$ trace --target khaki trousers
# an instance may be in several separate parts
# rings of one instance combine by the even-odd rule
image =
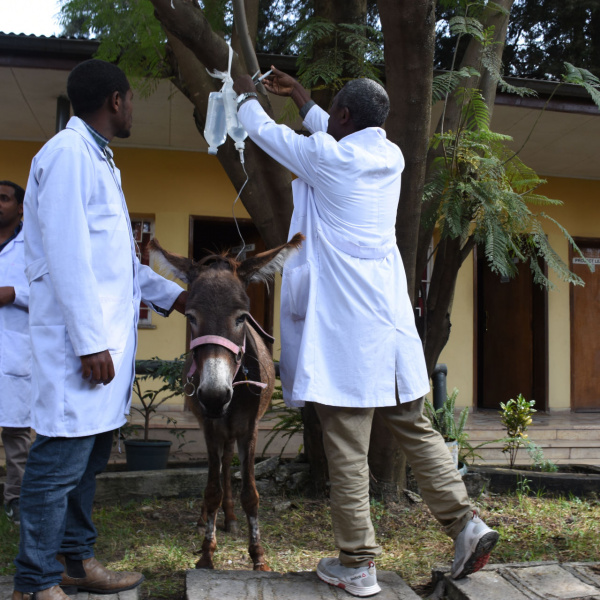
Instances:
[[[6,458],[6,479],[4,489],[4,503],[7,504],[14,499],[19,498],[23,476],[31,442],[30,428],[3,427],[1,437]]]
[[[410,464],[424,499],[433,514],[451,538],[456,538],[476,510],[469,500],[463,481],[453,463],[449,452],[440,434],[433,430],[429,421],[423,414],[423,399],[388,407],[372,409],[336,407],[315,403],[315,408],[322,425],[324,446],[329,468],[331,513],[335,542],[340,551],[339,558],[342,564],[349,567],[364,566],[381,552],[381,547],[377,544],[370,515],[368,453],[372,421],[375,409],[379,412]]]

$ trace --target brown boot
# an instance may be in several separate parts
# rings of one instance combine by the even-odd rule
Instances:
[[[75,587],[80,591],[85,591],[98,594],[116,593],[137,587],[145,579],[141,573],[131,572],[119,572],[108,570],[93,557],[83,560],[74,560],[59,554],[57,558],[65,568],[62,577],[61,586]]]
[[[68,596],[63,592],[59,585],[58,585],[33,593],[26,593],[17,591],[13,591],[12,600],[70,600]]]

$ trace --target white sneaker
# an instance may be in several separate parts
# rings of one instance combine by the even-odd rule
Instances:
[[[487,564],[492,550],[496,544],[499,538],[499,534],[490,528],[474,513],[473,517],[465,526],[455,541],[455,556],[452,564],[451,575],[453,579],[460,579],[478,571]]]
[[[377,583],[376,574],[376,570],[374,562],[370,561],[368,566],[360,567],[356,568],[346,567],[341,564],[338,558],[324,558],[319,561],[317,568],[317,575],[323,581],[331,585],[336,586],[355,596],[364,597],[375,595],[381,591],[380,587]]]

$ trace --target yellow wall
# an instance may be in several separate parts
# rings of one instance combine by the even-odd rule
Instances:
[[[457,405],[474,407],[474,302],[473,256],[464,263],[459,274],[452,312],[452,328],[449,342],[440,356],[439,362],[448,364],[448,392],[455,387],[459,389]],[[561,281],[550,271],[550,278],[556,287],[548,295],[549,393],[549,406],[551,410],[566,410],[570,408],[570,310],[569,285]],[[574,237],[600,238],[600,181],[548,178],[548,183],[538,191],[550,198],[563,200],[564,205],[554,207],[532,207],[532,210],[544,212],[558,221]],[[556,226],[547,220],[543,226],[552,245],[567,265],[569,256],[568,243]]]
[[[155,234],[165,248],[184,256],[188,256],[189,220],[190,215],[231,217],[232,206],[237,194],[216,158],[203,153],[136,149],[116,147],[114,151],[116,164],[121,171],[123,187],[130,213],[151,216],[155,218]],[[185,350],[185,317],[175,312],[167,320],[153,313],[152,322],[156,329],[140,329],[137,357],[143,359],[158,356],[165,359],[178,358]],[[43,145],[37,143],[0,141],[0,179],[9,179],[25,187],[32,158]],[[248,219],[248,215],[239,201],[236,205],[236,216]]]

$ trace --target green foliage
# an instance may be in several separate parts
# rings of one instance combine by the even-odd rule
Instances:
[[[597,24],[600,17],[600,2],[596,0],[515,0],[511,11],[504,55],[504,60],[510,75],[539,79],[558,78],[565,60],[591,70],[595,75],[600,76],[599,46],[598,42],[600,31]]]
[[[283,397],[281,385],[276,385],[272,398],[274,401],[264,417],[267,422],[275,421],[272,429],[267,436],[265,445],[262,454],[264,456],[267,450],[277,437],[280,436],[284,439],[287,438],[279,454],[281,456],[294,435],[302,433],[304,426],[300,409],[287,407],[282,401]],[[302,451],[302,446],[299,447],[298,454]]]
[[[524,477],[519,476],[517,479],[516,492],[517,496],[522,500],[525,497],[529,496],[531,493],[531,488],[530,486],[531,480]]]
[[[532,441],[529,441],[527,445],[526,449],[532,461],[534,468],[540,471],[547,472],[558,472],[558,466],[553,462],[544,458],[543,449],[539,445]]]
[[[138,364],[143,365],[145,374],[135,376],[133,387],[134,398],[138,400],[142,407],[132,403],[131,410],[141,415],[144,419],[144,439],[148,441],[150,422],[160,406],[172,397],[183,395],[181,377],[185,354],[173,361],[162,360],[156,357],[149,361],[138,361]],[[150,380],[158,380],[162,382],[159,387],[146,389],[143,383]],[[174,429],[173,433],[181,442],[183,434],[181,430]],[[169,424],[176,425],[175,419],[167,418]]]
[[[127,74],[133,86],[143,95],[149,95],[155,88],[160,78],[165,76],[168,70],[165,60],[165,45],[166,37],[159,22],[154,16],[154,9],[150,0],[65,0],[62,5],[60,21],[66,33],[82,37],[94,37],[100,39],[101,43],[96,57],[119,65]]]
[[[527,401],[522,394],[518,394],[517,399],[511,399],[505,404],[501,402],[500,405],[502,410],[500,411],[502,424],[506,427],[507,436],[504,440],[504,445],[502,452],[508,455],[509,467],[513,469],[519,448],[528,444],[527,439],[528,435],[525,433],[532,421],[532,414],[537,411],[533,407],[535,404],[535,400]]]
[[[337,24],[323,18],[311,18],[299,30],[293,42],[298,48],[298,79],[308,89],[330,88],[337,92],[349,79],[364,77],[379,81],[379,71],[375,65],[383,62],[382,33],[371,26],[345,23]]]
[[[469,412],[468,408],[461,409],[457,419],[455,404],[459,391],[455,388],[447,398],[442,407],[436,410],[428,399],[425,399],[424,408],[424,413],[432,424],[434,430],[439,432],[446,442],[457,441],[459,450],[458,455],[459,462],[466,464],[472,464],[476,459],[481,458],[477,451],[484,446],[499,440],[494,440],[483,442],[474,446],[468,440],[469,437],[465,430]]]
[[[600,108],[600,79],[588,70],[582,68],[578,68],[567,62],[564,62],[567,72],[563,77],[564,82],[582,86],[589,93],[596,105]]]
[[[467,78],[480,75],[478,71],[471,67],[465,67],[456,71],[451,71],[434,76],[432,87],[432,105],[439,101],[443,100],[456,89],[463,80]]]
[[[460,87],[453,93],[462,109],[462,116],[457,131],[447,131],[434,134],[431,144],[441,154],[434,161],[424,191],[424,200],[435,207],[424,219],[438,222],[441,237],[459,238],[464,246],[469,242],[483,245],[488,264],[492,271],[504,276],[513,277],[517,272],[513,258],[529,263],[535,282],[550,288],[552,284],[537,260],[542,259],[563,281],[580,285],[582,280],[573,273],[550,245],[541,221],[549,220],[558,227],[571,245],[581,254],[573,240],[564,228],[544,213],[535,213],[527,206],[561,205],[560,201],[551,199],[536,192],[539,186],[545,183],[512,152],[505,146],[512,138],[491,131],[489,127],[489,112],[483,99],[477,89]]]
[[[468,436],[464,430],[468,417],[468,408],[464,408],[460,413],[457,420],[455,413],[455,405],[459,390],[455,388],[447,397],[442,406],[436,410],[428,399],[425,400],[425,413],[431,422],[434,429],[440,433],[445,441],[458,441],[460,445],[466,441]]]

